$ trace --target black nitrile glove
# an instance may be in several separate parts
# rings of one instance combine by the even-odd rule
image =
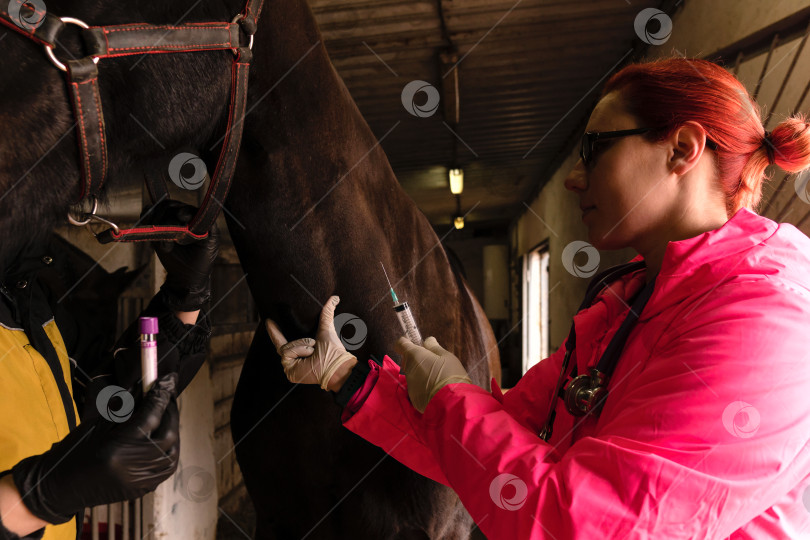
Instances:
[[[213,265],[218,253],[218,231],[215,223],[205,239],[182,245],[172,241],[150,242],[167,273],[167,277],[161,289],[164,295],[165,304],[174,311],[196,311],[208,303],[211,293],[211,275]],[[196,207],[175,200],[167,199],[143,210],[142,217],[148,212],[142,222],[152,225],[167,225],[186,226],[198,211]]]
[[[101,418],[80,425],[45,453],[24,459],[12,468],[13,479],[25,505],[33,515],[50,523],[57,524],[66,522],[85,508],[138,498],[152,491],[176,471],[179,455],[179,415],[175,400],[177,379],[176,374],[169,374],[157,380],[127,421],[118,423]]]

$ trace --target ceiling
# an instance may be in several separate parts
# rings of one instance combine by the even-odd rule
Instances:
[[[449,189],[447,170],[454,161],[465,170],[465,187],[461,200],[461,214],[468,213],[467,222],[507,222],[524,210],[523,203],[539,188],[571,150],[575,140],[580,135],[601,86],[609,74],[641,54],[647,45],[635,35],[634,19],[641,10],[652,6],[671,13],[665,0],[507,0],[310,0],[331,59],[386,153],[402,185],[435,226],[450,223],[457,204]],[[437,89],[441,104],[432,116],[418,117],[406,111],[401,95],[406,85],[415,80],[425,81]],[[430,106],[426,92],[416,94],[414,104]]]

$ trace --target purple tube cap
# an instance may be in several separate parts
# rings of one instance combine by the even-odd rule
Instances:
[[[155,317],[141,317],[139,320],[140,334],[158,334],[158,319]]]

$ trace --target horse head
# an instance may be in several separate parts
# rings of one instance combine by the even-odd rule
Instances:
[[[233,52],[226,50],[173,54],[139,54],[103,59],[97,64],[99,105],[103,113],[107,176],[99,197],[102,207],[109,205],[115,189],[142,182],[145,176],[155,175],[167,179],[168,164],[179,152],[188,151],[207,161],[213,154],[227,122]],[[0,130],[0,225],[6,236],[0,248],[0,265],[14,257],[21,247],[21,238],[43,237],[56,226],[65,224],[69,208],[78,201],[81,171],[76,112],[71,103],[66,74],[48,58],[44,46],[3,25],[3,56],[0,60]],[[110,1],[81,2],[73,0],[28,1],[54,15],[76,19],[94,27],[143,22],[162,26],[178,22],[229,21],[243,8],[242,1],[177,2],[124,4]],[[78,24],[66,24],[57,36],[54,54],[61,62],[86,56],[87,47]]]

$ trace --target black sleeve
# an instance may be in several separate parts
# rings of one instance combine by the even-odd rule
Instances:
[[[110,348],[95,357],[92,349],[76,352],[76,364],[74,381],[84,379],[80,384],[85,387],[83,392],[76,389],[74,397],[83,422],[96,416],[95,397],[101,389],[112,384],[125,388],[137,399],[140,395],[141,368],[139,322],[137,317]],[[157,339],[159,376],[172,372],[178,373],[178,394],[188,385],[204,362],[211,331],[208,315],[205,309],[201,309],[196,324],[183,324],[164,303],[163,292],[159,291],[138,317],[158,317],[159,331]],[[81,343],[81,339],[73,339],[77,343]]]

